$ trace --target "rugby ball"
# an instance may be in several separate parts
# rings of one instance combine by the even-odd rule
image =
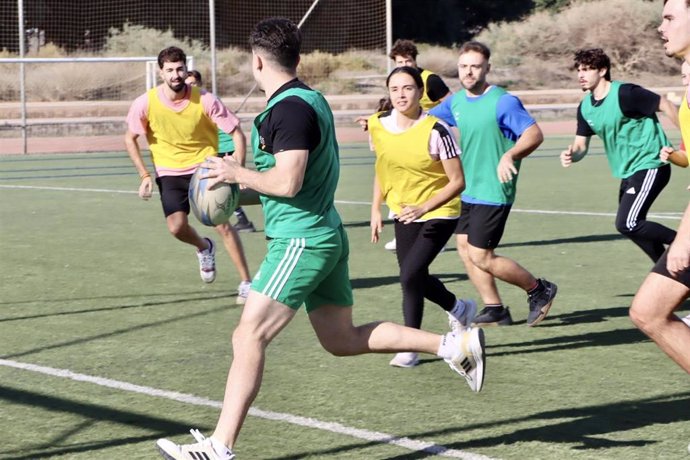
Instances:
[[[209,173],[209,169],[199,166],[192,176],[189,187],[188,195],[191,209],[193,213],[200,222],[207,226],[216,226],[227,222],[239,204],[239,199],[240,193],[238,184],[219,183],[210,188],[208,187],[209,179],[201,178]]]

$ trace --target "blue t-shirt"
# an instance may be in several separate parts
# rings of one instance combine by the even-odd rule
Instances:
[[[500,130],[505,138],[515,142],[528,128],[536,123],[535,119],[529,114],[519,99],[515,96],[508,93],[501,95],[496,106],[496,122]],[[444,121],[451,126],[458,126],[458,120],[461,114],[457,113],[453,113],[452,106],[453,98],[449,97],[444,100],[437,106],[428,111],[430,114]],[[468,203],[490,205],[504,205],[501,203],[489,202],[465,195],[463,195],[462,200]],[[471,104],[476,101],[480,101],[490,90],[481,95],[474,97],[468,97],[465,92],[453,96],[455,97],[466,97],[467,102]]]

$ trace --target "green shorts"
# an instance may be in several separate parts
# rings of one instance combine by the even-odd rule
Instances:
[[[296,310],[304,303],[307,313],[323,305],[353,306],[353,299],[348,267],[349,245],[345,229],[341,226],[326,234],[313,237],[297,238],[275,238],[269,240],[267,254],[252,282],[252,290],[259,292]]]

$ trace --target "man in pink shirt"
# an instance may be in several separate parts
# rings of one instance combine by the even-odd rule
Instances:
[[[158,62],[162,84],[148,91],[133,102],[127,117],[128,128],[125,137],[127,151],[140,177],[139,196],[146,201],[151,197],[153,186],[152,177],[143,160],[137,140],[138,136],[146,136],[151,153],[158,188],[168,229],[176,239],[196,247],[202,281],[209,283],[215,280],[215,244],[211,239],[200,236],[188,221],[189,208],[188,193],[190,179],[197,166],[210,156],[216,156],[218,152],[218,128],[232,135],[236,147],[235,159],[244,165],[246,150],[246,140],[236,116],[213,94],[185,83],[187,73],[185,52],[176,47],[169,47],[159,53]],[[234,228],[227,222],[216,227],[233,262],[239,273],[241,280],[238,290],[237,303],[243,304],[249,292],[250,284],[250,274],[239,236]]]

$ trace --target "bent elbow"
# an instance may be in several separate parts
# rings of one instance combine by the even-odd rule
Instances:
[[[283,196],[289,198],[293,198],[298,194],[302,187],[302,183],[300,181],[299,183],[295,182],[289,182],[286,186],[285,190],[283,192]]]

